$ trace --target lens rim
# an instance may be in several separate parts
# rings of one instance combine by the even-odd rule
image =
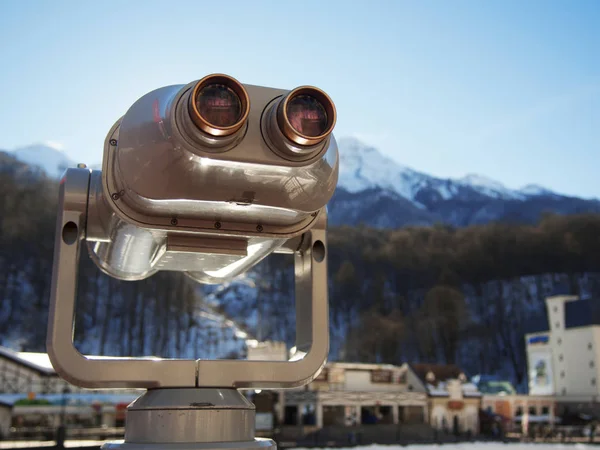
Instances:
[[[213,74],[205,77],[198,81],[194,87],[189,99],[190,116],[195,125],[202,131],[212,136],[217,137],[229,136],[240,130],[246,122],[249,114],[250,106],[249,96],[242,84],[233,77],[223,74]],[[222,127],[212,124],[202,117],[198,109],[196,102],[198,95],[203,88],[211,84],[222,84],[233,90],[240,100],[242,112],[239,120],[234,124],[226,127]]]
[[[280,129],[286,138],[298,145],[305,146],[313,146],[318,144],[328,137],[331,133],[335,125],[337,117],[335,105],[331,99],[324,91],[312,86],[302,86],[293,90],[287,95],[283,99],[280,103],[277,110],[277,121]],[[301,133],[293,127],[287,115],[287,106],[290,101],[300,95],[306,95],[314,98],[321,103],[324,108],[327,115],[327,125],[324,132],[318,136],[308,136]]]

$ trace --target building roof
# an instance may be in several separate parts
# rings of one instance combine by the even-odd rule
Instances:
[[[428,392],[430,396],[435,397],[449,397],[450,393],[447,382],[441,382],[434,386],[430,384],[426,386]],[[476,385],[472,383],[463,383],[460,387],[464,398],[475,397],[481,397],[482,393],[478,389]]]
[[[390,364],[359,363],[353,362],[328,362],[325,367],[332,368],[339,368],[347,370],[400,370],[403,366],[397,366]]]
[[[0,346],[0,358],[8,359],[16,363],[36,371],[43,375],[54,376],[58,376],[51,363],[47,353],[25,352],[17,352],[5,347]],[[116,360],[127,360],[131,359],[130,357],[112,356],[84,355],[86,359],[103,360],[107,359]],[[140,360],[159,360],[160,358],[153,356],[146,356],[144,357],[134,358]]]
[[[478,389],[482,394],[487,395],[512,395],[516,394],[516,390],[510,381],[502,380],[481,380],[477,385]]]
[[[39,400],[43,399],[48,401],[50,405],[59,406],[65,404],[71,406],[83,406],[97,404],[104,404],[113,405],[126,403],[130,403],[141,395],[143,391],[136,392],[112,393],[107,393],[100,390],[83,393],[49,394],[36,394],[35,399]],[[26,393],[18,394],[0,394],[0,405],[11,407],[20,400],[24,400],[28,398]]]
[[[410,367],[419,378],[425,384],[437,385],[439,382],[443,382],[449,379],[458,379],[463,372],[458,366],[454,365],[430,364],[409,364]],[[426,375],[431,372],[435,376],[435,380],[428,380]]]
[[[43,375],[52,376],[56,376],[56,373],[50,362],[47,353],[17,352],[16,352],[5,347],[0,347],[0,358],[4,358],[10,360],[15,363],[33,370]]]
[[[471,381],[477,388],[478,391],[483,395],[516,395],[517,391],[510,381],[504,380],[497,375],[478,374],[474,376]]]
[[[594,325],[600,325],[600,301],[592,299],[580,300],[565,302],[565,328],[573,328]]]
[[[468,397],[481,397],[482,395],[477,385],[471,382],[467,382],[462,385],[463,396]]]
[[[455,365],[431,364],[409,364],[409,367],[422,383],[431,397],[446,397],[450,396],[450,388],[453,383],[460,383],[455,387],[460,387],[463,397],[480,397],[481,395],[476,384],[467,381],[464,371],[459,367]]]
[[[579,299],[564,302],[564,316],[565,329],[589,326],[600,325],[600,300],[590,299]],[[547,315],[545,313],[532,318],[526,323],[526,333],[529,334],[546,332],[550,331],[550,328]]]

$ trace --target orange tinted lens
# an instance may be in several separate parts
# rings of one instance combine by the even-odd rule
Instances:
[[[211,84],[202,88],[198,94],[196,100],[196,105],[201,116],[205,120],[210,124],[217,127],[228,127],[236,124],[240,119],[242,115],[242,105],[239,96],[230,88],[223,84]]]
[[[298,95],[288,101],[286,111],[287,118],[294,129],[299,133],[305,136],[312,137],[316,137],[321,135],[327,130],[327,114],[325,109],[321,103],[313,97],[308,95]]]

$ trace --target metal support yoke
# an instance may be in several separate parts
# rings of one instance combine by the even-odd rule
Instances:
[[[175,387],[190,388],[201,387],[240,388],[290,388],[303,385],[313,380],[326,362],[329,346],[328,325],[326,215],[324,210],[314,228],[304,234],[301,247],[295,251],[296,335],[296,354],[288,361],[200,360],[145,358],[95,357],[82,355],[74,346],[73,338],[79,255],[81,244],[86,235],[87,208],[89,195],[90,173],[89,169],[68,169],[61,180],[54,254],[47,348],[52,365],[60,376],[74,385],[87,388],[152,388]]]

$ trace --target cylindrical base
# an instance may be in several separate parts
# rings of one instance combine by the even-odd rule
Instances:
[[[236,389],[204,388],[172,388],[170,389],[151,389],[134,401],[127,409],[125,432],[125,443],[184,443],[253,441],[255,434],[255,406]]]
[[[269,439],[254,438],[255,424],[255,407],[237,389],[201,388],[150,389],[130,405],[127,410],[124,441],[107,443],[102,446],[103,450],[235,450],[243,449],[268,450],[276,450],[276,443]]]
[[[276,444],[272,439],[256,438],[251,441],[225,442],[186,443],[159,443],[157,444],[143,443],[111,442],[103,444],[101,450],[247,450],[277,450]]]

